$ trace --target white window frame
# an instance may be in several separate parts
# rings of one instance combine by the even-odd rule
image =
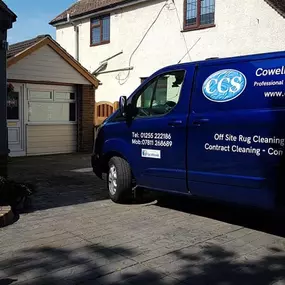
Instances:
[[[62,90],[54,88],[55,89],[48,88],[41,86],[39,86],[39,88],[33,86],[28,88],[27,97],[28,105],[27,124],[30,125],[63,125],[67,124],[70,125],[74,125],[78,123],[78,109],[77,94],[75,90]],[[75,103],[75,121],[49,121],[35,122],[29,121],[29,114],[30,102],[49,103]],[[31,96],[31,91],[34,92],[50,92],[51,94],[51,99],[47,99],[33,98]],[[73,93],[74,95],[74,99],[64,99],[56,100],[55,96],[56,94],[57,93]]]
[[[53,91],[54,90],[43,90],[45,89],[40,90],[36,89],[29,89],[28,92],[28,101],[33,102],[53,102],[53,96],[54,98]],[[31,92],[47,92],[51,94],[51,98],[49,99],[43,98],[45,99],[38,98],[34,98],[31,96]]]

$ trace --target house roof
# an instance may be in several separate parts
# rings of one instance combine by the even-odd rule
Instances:
[[[81,16],[87,15],[91,13],[96,12],[102,11],[109,8],[114,8],[117,6],[124,4],[132,4],[139,1],[140,0],[79,0],[52,20],[50,23],[52,25],[62,21],[67,20],[67,14],[70,14],[70,18],[75,18]]]
[[[5,3],[1,0],[0,1],[0,9],[3,10],[11,16],[13,21],[15,22],[17,17],[15,13],[11,11]]]
[[[51,25],[67,20],[67,14],[69,14],[71,18],[75,18],[93,13],[102,11],[109,8],[114,8],[122,4],[133,4],[140,0],[79,0],[71,6],[56,17],[48,24],[52,24]],[[263,0],[266,2],[279,13],[285,18],[285,0]]]
[[[41,35],[29,40],[10,45],[9,50],[7,54],[7,67],[11,66],[32,53],[37,50],[46,45],[50,47],[85,78],[93,85],[97,88],[99,84],[99,80],[97,79],[85,68],[76,60],[64,49],[54,40],[53,40],[51,36],[47,35]]]

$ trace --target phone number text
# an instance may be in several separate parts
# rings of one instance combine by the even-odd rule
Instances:
[[[172,141],[162,140],[141,139],[132,139],[132,144],[138,145],[153,146],[170,147],[172,146]]]
[[[145,132],[138,133],[136,132],[132,132],[132,137],[138,139],[156,139],[171,140],[172,136],[171,137],[171,133],[161,133]]]

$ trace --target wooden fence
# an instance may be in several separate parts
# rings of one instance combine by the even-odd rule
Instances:
[[[118,105],[119,105],[118,101],[114,102],[114,103],[106,101],[100,101],[95,103],[94,122],[95,127],[96,127],[103,123],[102,122],[114,112],[118,109]]]

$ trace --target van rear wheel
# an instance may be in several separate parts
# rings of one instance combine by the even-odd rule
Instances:
[[[131,169],[127,161],[119,157],[112,157],[109,162],[108,164],[107,185],[110,199],[114,202],[117,203],[121,203],[126,201],[129,195],[130,197],[132,193],[132,178]]]

